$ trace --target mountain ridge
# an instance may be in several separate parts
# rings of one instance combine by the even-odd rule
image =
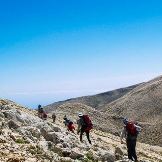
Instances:
[[[100,93],[99,94],[86,96],[74,98],[69,99],[62,101],[56,102],[52,104],[45,106],[46,111],[48,112],[52,111],[49,109],[53,109],[53,108],[65,103],[80,103],[84,104],[88,106],[90,106],[96,109],[100,109],[98,108],[100,107],[104,104],[109,103],[121,97],[133,89],[143,83],[139,83],[141,84],[137,84],[123,88],[119,88],[114,90],[109,91]]]

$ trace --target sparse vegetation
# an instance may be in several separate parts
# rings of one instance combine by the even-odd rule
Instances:
[[[88,151],[85,156],[84,161],[85,162],[98,162],[98,160],[95,160],[94,157],[93,153],[90,151]]]
[[[37,145],[35,146],[30,146],[29,148],[29,152],[33,155],[42,155],[44,152],[42,148],[41,148]]]
[[[19,138],[15,140],[16,143],[21,144],[27,144],[28,142],[22,138]]]

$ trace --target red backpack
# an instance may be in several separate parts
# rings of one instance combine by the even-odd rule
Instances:
[[[86,131],[88,131],[92,129],[93,128],[93,124],[92,124],[91,120],[88,115],[83,115],[83,119],[86,127]]]
[[[46,119],[47,119],[47,113],[44,112],[43,114],[43,118]]]
[[[126,126],[126,128],[128,135],[135,136],[138,134],[136,127],[134,122],[128,122]]]

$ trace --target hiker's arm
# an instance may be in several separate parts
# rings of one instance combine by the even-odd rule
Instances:
[[[141,132],[141,129],[143,128],[139,127],[141,126],[135,125],[138,132]]]
[[[78,126],[77,133],[79,133],[81,128],[81,125],[79,123]]]
[[[77,133],[79,133],[81,128],[81,121],[80,120],[76,123],[78,123]]]
[[[66,121],[63,121],[63,122],[66,127]]]

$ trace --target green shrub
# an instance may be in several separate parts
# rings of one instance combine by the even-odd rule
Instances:
[[[19,144],[26,144],[28,142],[23,139],[19,138],[18,140],[17,138],[15,142]]]

